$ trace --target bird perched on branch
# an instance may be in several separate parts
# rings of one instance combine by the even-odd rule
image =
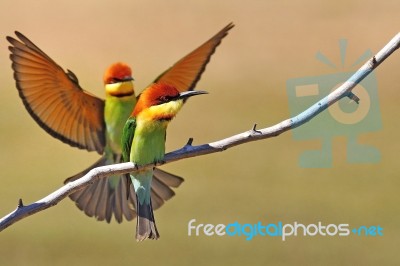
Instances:
[[[19,94],[26,108],[35,121],[47,132],[54,137],[69,145],[90,151],[96,151],[103,156],[94,164],[85,170],[66,180],[67,183],[83,176],[92,168],[121,162],[121,155],[122,149],[120,141],[124,124],[134,108],[137,99],[135,95],[132,75],[130,67],[123,63],[117,63],[110,66],[106,71],[103,78],[106,94],[105,101],[82,89],[75,74],[69,70],[65,71],[45,53],[24,35],[15,31],[17,38],[7,37],[10,44],[12,67],[14,71],[14,77]],[[131,187],[130,197],[126,201],[126,189],[129,188],[124,176],[113,176],[95,181],[92,185],[70,195],[75,204],[90,217],[95,217],[100,221],[110,222],[113,215],[119,224],[124,219],[131,220],[136,217],[134,191]],[[170,84],[181,92],[193,90],[216,48],[234,25],[229,24],[209,40],[181,59],[160,75],[154,82]],[[184,179],[156,168],[154,173],[151,189],[152,204],[155,210],[174,195],[172,188],[177,188]]]
[[[189,97],[206,93],[203,91],[185,91],[180,93],[175,87],[161,83],[159,84],[155,83],[143,91],[131,115],[128,119],[123,130],[122,141],[122,145],[123,149],[122,153],[124,162],[131,161],[138,165],[144,165],[153,163],[162,162],[165,152],[166,129],[169,123],[175,116],[181,108],[184,101]],[[152,207],[152,201],[150,196],[153,172],[153,167],[150,167],[130,174],[130,178],[133,184],[136,195],[137,209],[137,217],[136,240],[141,241],[147,239],[158,239],[159,235],[155,222]]]

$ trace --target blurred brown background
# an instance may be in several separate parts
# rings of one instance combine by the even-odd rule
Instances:
[[[340,61],[338,40],[345,37],[348,41],[347,59],[352,62],[368,49],[377,52],[400,30],[400,4],[396,1],[222,1],[112,1],[39,1],[3,0],[0,4],[0,74],[1,88],[0,107],[0,170],[0,216],[4,216],[15,208],[20,196],[26,204],[38,200],[58,188],[64,179],[88,166],[98,158],[97,154],[71,148],[48,135],[33,121],[24,108],[15,88],[5,37],[17,30],[25,34],[58,63],[76,73],[83,88],[103,97],[102,76],[106,66],[120,59],[133,66],[136,87],[139,91],[170,65],[205,41],[231,21],[236,24],[213,57],[197,88],[209,91],[209,95],[191,100],[168,128],[167,150],[174,150],[184,145],[189,137],[194,137],[194,145],[210,142],[247,130],[256,122],[261,128],[274,124],[290,116],[285,82],[290,78],[330,74],[333,70],[315,59],[316,52],[321,51],[334,62]],[[134,239],[136,221],[106,224],[86,217],[68,198],[56,206],[19,222],[0,233],[0,265],[137,265],[248,265],[252,264],[297,265],[393,265],[400,262],[398,248],[400,243],[399,172],[398,108],[400,56],[398,51],[381,65],[376,72],[383,129],[379,131],[361,135],[360,141],[378,148],[382,157],[378,164],[349,164],[346,160],[346,137],[338,137],[333,140],[333,167],[325,169],[307,169],[299,167],[299,155],[305,150],[319,147],[320,141],[294,141],[291,131],[275,138],[239,146],[221,153],[170,163],[162,168],[185,177],[186,181],[178,190],[175,197],[155,213],[162,239],[137,244]],[[280,238],[258,237],[248,242],[242,237],[188,237],[187,224],[193,217],[199,223],[226,224],[237,221],[244,223],[268,222],[301,223],[347,223],[351,225],[379,225],[384,228],[384,237],[293,237],[284,242]]]

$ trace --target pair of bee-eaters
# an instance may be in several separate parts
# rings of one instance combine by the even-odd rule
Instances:
[[[229,24],[209,40],[184,57],[163,73],[139,95],[135,95],[132,73],[130,67],[123,63],[115,63],[106,70],[103,79],[105,86],[105,100],[95,97],[82,89],[75,74],[69,70],[65,71],[22,33],[16,32],[17,39],[9,37],[12,65],[19,94],[28,112],[41,127],[54,137],[74,147],[97,152],[103,156],[93,165],[65,181],[70,182],[81,177],[94,167],[128,161],[141,165],[155,163],[163,160],[165,152],[165,142],[167,125],[178,112],[187,98],[205,93],[194,89],[212,55],[234,24]],[[117,221],[121,223],[123,216],[130,221],[137,216],[136,239],[140,241],[148,238],[155,239],[159,237],[154,218],[153,211],[174,195],[173,187],[177,187],[183,182],[183,178],[152,167],[123,176],[115,176],[101,179],[80,191],[74,193],[69,196],[88,216],[109,222],[114,214]]]

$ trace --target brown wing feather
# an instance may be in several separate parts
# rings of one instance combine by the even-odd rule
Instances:
[[[154,82],[157,83],[157,82],[164,83],[175,86],[179,91],[193,90],[196,84],[200,79],[203,72],[212,55],[215,51],[217,47],[221,42],[223,38],[227,35],[229,30],[234,27],[234,24],[230,23],[214,36],[209,40],[187,55],[180,60],[176,63],[170,68],[159,76]]]
[[[91,151],[96,151],[102,155],[105,143],[104,105],[104,101],[82,90],[75,75],[70,71],[66,72],[47,55],[34,44],[26,37],[17,31],[15,33],[19,40],[10,37],[6,37],[12,46],[9,47],[14,77],[19,94],[27,110],[37,123],[45,130],[56,138],[72,146]]]

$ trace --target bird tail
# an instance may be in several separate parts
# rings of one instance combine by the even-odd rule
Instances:
[[[70,194],[69,197],[75,202],[77,207],[90,217],[95,217],[97,220],[110,222],[114,215],[117,222],[121,223],[124,217],[128,221],[133,220],[136,216],[136,195],[132,186],[130,186],[126,179],[121,175],[98,179],[92,184],[77,192]],[[151,189],[151,194],[152,208],[155,210],[162,206],[164,203],[175,195],[173,188],[177,188],[185,179],[164,171],[155,167],[153,174]],[[76,180],[82,177],[92,169],[97,167],[121,162],[117,155],[114,155],[114,160],[107,159],[107,156],[103,155],[99,160],[89,167],[81,172],[65,180],[65,184]],[[127,191],[130,192],[127,200]]]
[[[152,205],[150,199],[150,203],[143,202],[143,204],[141,204],[136,194],[137,209],[138,219],[137,217],[136,236],[136,240],[138,241],[142,241],[146,239],[152,239],[157,240],[159,237],[159,235],[155,222]]]
[[[172,198],[176,194],[172,188],[177,188],[181,185],[184,180],[183,178],[178,176],[162,170],[158,168],[154,168],[153,175],[151,187],[151,194],[152,206],[155,211],[162,206],[166,201]]]
[[[114,215],[117,222],[121,223],[124,217],[129,221],[136,217],[135,206],[135,198],[134,194],[127,199],[126,196],[126,191],[129,187],[125,179],[118,176],[114,176],[107,178],[101,178],[95,181],[90,185],[81,190],[71,194],[69,196],[76,204],[77,207],[90,217],[94,217],[100,221],[106,220],[109,224],[113,215]],[[81,172],[65,180],[64,183],[68,183],[76,180],[82,177],[92,169],[98,167],[120,162],[118,158],[111,160],[104,155],[99,160],[89,167]]]

